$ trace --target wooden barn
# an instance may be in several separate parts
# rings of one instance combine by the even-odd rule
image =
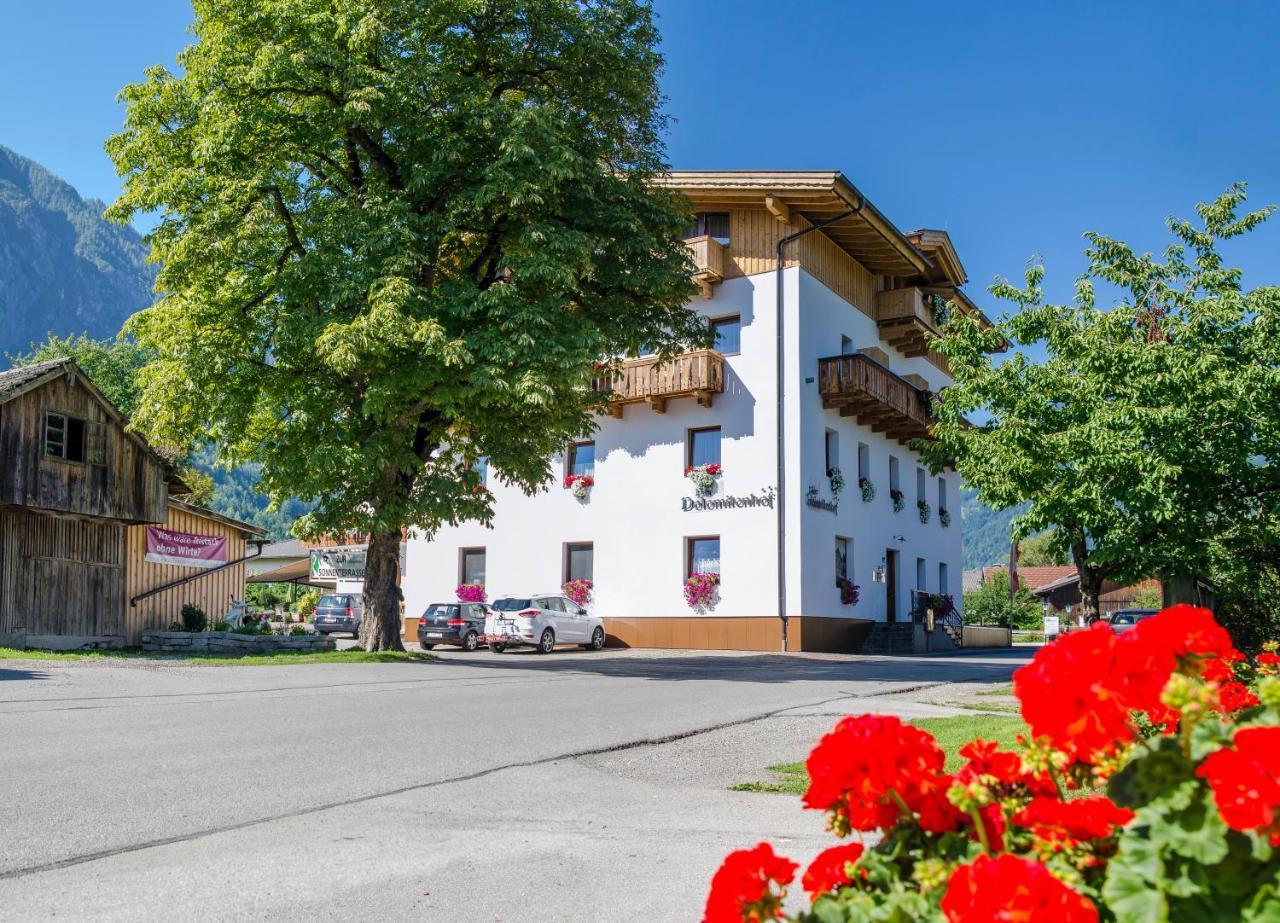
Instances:
[[[245,544],[257,529],[172,500],[190,492],[163,458],[144,441],[71,359],[62,359],[0,372],[0,583],[0,643],[28,646],[78,647],[135,642],[143,627],[167,627],[184,602],[194,602],[216,617],[226,611],[230,595],[243,596]],[[197,568],[154,563],[145,552],[147,526],[184,529],[183,534],[225,535],[225,564],[201,561]],[[131,598],[180,580],[184,582],[162,593],[173,597],[185,588],[177,602],[160,606],[157,592],[131,606]]]

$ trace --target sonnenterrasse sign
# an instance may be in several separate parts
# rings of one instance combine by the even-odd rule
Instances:
[[[310,570],[312,579],[331,580],[355,580],[362,581],[364,577],[367,546],[363,545],[341,546],[310,549]]]

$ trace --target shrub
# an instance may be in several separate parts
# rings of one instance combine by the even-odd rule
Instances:
[[[299,624],[294,624],[289,628],[288,633],[291,636],[300,636],[307,635],[311,633],[303,626]]]
[[[219,619],[213,623],[211,630],[218,632],[226,632],[230,630],[229,622],[225,619]]]
[[[208,623],[208,618],[205,611],[191,603],[183,605],[180,612],[182,630],[189,632],[202,632],[206,630]]]
[[[296,604],[296,610],[300,618],[304,619],[309,619],[314,613],[321,595],[320,590],[310,590],[299,597]]]
[[[1016,753],[977,739],[959,750],[963,765],[954,773],[944,772],[945,755],[930,734],[886,715],[844,717],[810,754],[804,806],[825,812],[837,838],[859,831],[881,834],[875,846],[840,845],[819,855],[802,878],[812,909],[789,919],[827,923],[870,920],[973,921],[1172,921],[1280,919],[1280,729],[1280,656],[1269,650],[1249,664],[1208,611],[1177,605],[1118,637],[1106,624],[1068,635],[1043,649],[1013,677],[1029,737]],[[732,854],[713,880],[706,920],[784,920],[781,902],[797,868],[764,845]]]

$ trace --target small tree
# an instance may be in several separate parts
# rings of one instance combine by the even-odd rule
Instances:
[[[1078,572],[1086,614],[1097,613],[1103,580],[1127,581],[1158,572],[1166,585],[1184,585],[1211,567],[1216,536],[1275,506],[1278,380],[1276,363],[1280,292],[1273,288],[1244,290],[1240,271],[1224,264],[1217,245],[1255,229],[1273,209],[1239,215],[1245,188],[1236,185],[1210,204],[1197,206],[1200,223],[1169,219],[1174,241],[1159,260],[1099,234],[1087,234],[1089,266],[1070,305],[1044,302],[1041,265],[1030,266],[1024,289],[999,281],[991,290],[1020,309],[992,330],[983,331],[974,319],[955,314],[938,346],[949,359],[956,380],[938,406],[937,442],[924,448],[934,466],[951,458],[984,502],[999,509],[1026,502],[1030,508],[1015,521],[1015,538],[1054,527]],[[1095,283],[1119,294],[1109,311],[1096,304]],[[1019,351],[996,364],[990,356],[1008,341]],[[985,423],[969,427],[965,414],[986,413]],[[1033,361],[1026,350],[1044,350],[1044,362]]]
[[[128,107],[125,130],[107,144],[126,186],[109,214],[125,222],[142,210],[162,216],[149,239],[161,269],[158,303],[134,319],[131,330],[158,358],[146,368],[138,423],[159,440],[181,442],[197,431],[215,440],[225,461],[261,461],[263,490],[277,502],[293,495],[318,504],[295,531],[368,535],[361,643],[368,650],[400,648],[398,547],[408,527],[430,534],[442,524],[491,519],[491,499],[475,468],[487,456],[490,471],[529,492],[549,482],[549,456],[593,428],[598,362],[652,345],[665,355],[711,338],[704,322],[683,307],[692,293],[690,258],[679,237],[689,218],[684,200],[651,182],[661,170],[657,35],[646,0],[443,0],[352,0],[339,4],[294,0],[195,1],[194,42],[180,56],[181,75],[157,67],[121,94]]]
[[[1006,570],[997,570],[976,589],[964,594],[964,618],[967,623],[995,625],[1020,629],[1035,629],[1041,626],[1043,608],[1034,595],[1026,588],[1020,586],[1011,601],[1009,576]]]
[[[1070,555],[1057,530],[1050,529],[1030,537],[1019,543],[1018,564],[1024,566],[1065,566],[1070,564]]]

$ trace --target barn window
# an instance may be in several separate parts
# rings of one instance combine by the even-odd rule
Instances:
[[[84,420],[58,413],[48,412],[45,416],[44,453],[47,457],[82,463],[86,460],[86,433],[91,427]],[[101,456],[103,460],[94,464],[105,464],[105,444]]]

